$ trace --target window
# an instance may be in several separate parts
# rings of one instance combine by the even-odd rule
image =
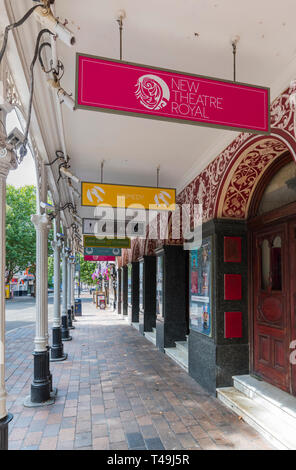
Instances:
[[[270,249],[269,242],[266,238],[262,243],[261,248],[261,286],[262,290],[266,290],[269,288],[270,282]]]
[[[294,161],[292,161],[280,169],[274,176],[269,183],[265,190],[260,203],[258,211],[258,215],[261,215],[277,208],[279,208],[296,201],[296,165]]]
[[[282,263],[281,242],[281,238],[282,237],[278,236],[273,240],[273,243],[271,249],[271,274],[272,290],[282,290]]]
[[[280,236],[277,236],[271,241],[265,238],[261,245],[261,290],[275,290],[279,291],[282,290],[282,244]]]

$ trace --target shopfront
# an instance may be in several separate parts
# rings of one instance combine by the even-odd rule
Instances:
[[[139,262],[133,262],[128,264],[128,319],[130,323],[138,324],[139,322]]]
[[[156,260],[156,344],[159,349],[163,351],[167,348],[175,347],[177,342],[185,342],[188,331],[188,251],[184,250],[182,245],[165,245],[161,248],[155,250]]]
[[[139,259],[139,282],[138,286],[139,290],[139,329],[141,333],[152,332],[156,325],[156,260],[155,256],[147,256],[145,255]]]
[[[134,240],[132,249],[141,253],[139,283],[140,323],[145,301],[151,290],[145,287],[146,280],[144,258],[155,258],[156,279],[155,283],[156,343],[160,350],[173,347],[175,342],[181,341],[188,335],[188,373],[209,392],[215,394],[217,389],[233,386],[233,376],[251,375],[294,395],[296,388],[294,367],[290,360],[291,344],[296,338],[295,302],[296,296],[296,236],[296,144],[293,115],[289,106],[289,97],[293,90],[289,88],[271,104],[271,134],[264,136],[241,133],[200,173],[177,195],[177,203],[190,205],[191,216],[194,202],[202,203],[202,245],[189,251],[187,265],[183,258],[186,251],[172,240],[139,242]]]
[[[252,353],[251,362],[251,372],[255,375],[284,390],[295,395],[296,391],[296,380],[295,367],[290,363],[291,343],[296,337],[295,323],[296,275],[296,165],[289,154],[285,154],[281,159],[271,170],[268,179],[262,189],[264,193],[254,201],[254,210],[257,215],[249,220],[250,244],[250,274],[249,279],[252,296],[250,300],[251,328],[250,344]]]

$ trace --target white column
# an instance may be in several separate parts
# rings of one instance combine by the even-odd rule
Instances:
[[[45,214],[36,214],[31,216],[31,219],[36,229],[36,333],[34,341],[35,347],[34,351],[39,352],[46,351],[48,344],[48,232],[50,225],[49,217]]]
[[[6,178],[11,167],[10,160],[10,155],[0,158],[0,420],[7,416],[6,401],[5,376],[5,282],[6,260],[5,232],[6,216]]]
[[[68,282],[67,291],[67,304],[68,312],[71,308],[71,290],[72,286],[71,277],[71,267],[70,252],[69,255],[67,259],[67,278]]]
[[[74,293],[75,287],[75,259],[72,259],[71,264],[71,304],[75,309],[75,291]]]
[[[63,289],[62,296],[62,314],[63,316],[67,316],[67,255],[68,257],[66,250],[66,242],[65,240],[62,255],[62,291]]]
[[[59,214],[56,215],[54,226],[54,240],[52,244],[54,251],[54,316],[53,327],[58,329],[61,325],[61,315],[60,300],[61,302],[60,287],[61,278],[60,273],[60,253],[61,243],[57,236],[60,229],[60,218]]]
[[[37,206],[37,213],[31,216],[31,220],[35,227],[36,233],[36,328],[34,342],[34,351],[33,355],[34,361],[34,368],[33,381],[31,385],[31,395],[25,398],[24,405],[27,407],[40,406],[45,406],[54,403],[54,396],[51,396],[52,388],[52,378],[49,366],[49,350],[48,341],[49,337],[48,330],[48,232],[51,226],[51,221],[44,209]],[[47,177],[44,164],[41,164],[41,187],[39,187],[40,202],[47,202]]]

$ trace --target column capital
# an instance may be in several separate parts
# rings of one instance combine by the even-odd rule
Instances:
[[[60,249],[62,245],[60,240],[53,240],[51,243],[51,245],[53,249],[53,250],[58,249]]]
[[[43,230],[49,229],[50,227],[50,220],[47,214],[35,214],[31,215],[31,220],[34,225],[36,229]]]
[[[7,177],[10,170],[12,169],[16,169],[17,167],[17,162],[14,153],[4,148],[0,148],[0,177],[5,178]]]

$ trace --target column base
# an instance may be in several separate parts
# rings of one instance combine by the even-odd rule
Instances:
[[[75,329],[75,328],[72,323],[72,313],[71,309],[72,308],[68,309],[68,329]]]
[[[72,339],[72,338],[69,333],[68,322],[68,320],[67,315],[62,315],[62,326],[61,330],[62,336],[62,341],[71,341]]]
[[[75,317],[75,309],[73,305],[71,307],[72,323],[73,321],[76,322],[77,321]]]
[[[49,354],[48,350],[40,352],[33,352],[34,362],[34,377],[33,381],[31,385],[31,395],[25,399],[24,406],[34,406],[29,404],[31,403],[35,406],[43,406],[49,404],[53,404],[54,402],[53,394],[51,390],[52,386],[51,381],[49,375]]]
[[[66,353],[65,352],[62,356],[55,358],[54,359],[51,355],[50,362],[61,362],[67,359],[68,358],[68,354]]]
[[[8,426],[9,422],[13,419],[13,415],[10,413],[8,413],[7,416],[0,420],[0,450],[8,450]]]
[[[50,394],[53,390],[52,383],[52,375],[50,371],[50,346],[47,346],[47,352],[48,350],[47,359],[47,365],[48,375],[47,373],[48,377],[50,390]]]
[[[62,336],[62,332],[61,327],[53,327],[52,330],[52,344],[50,354],[50,361],[52,362],[65,360],[67,358],[67,354],[64,353],[63,349]]]

